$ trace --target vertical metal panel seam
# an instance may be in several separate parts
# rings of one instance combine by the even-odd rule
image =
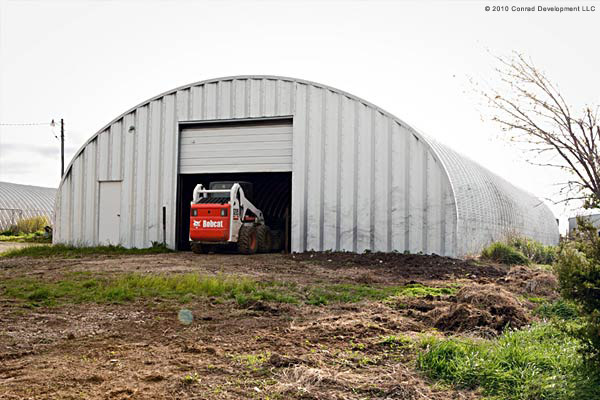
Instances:
[[[265,94],[266,90],[265,85],[266,87],[266,81],[264,78],[260,80],[259,93],[259,116],[264,116],[266,113],[266,98]]]
[[[193,118],[193,108],[194,96],[192,96],[192,87],[190,87],[190,88],[186,90],[188,98],[187,107],[188,108],[187,117],[186,119],[189,120]]]
[[[404,219],[405,229],[405,250],[410,250],[410,185],[411,181],[410,176],[410,154],[411,156],[410,148],[411,134],[406,132],[405,137],[405,170],[405,182],[404,186],[405,204],[405,215]]]
[[[307,245],[308,209],[307,211],[308,201],[309,182],[308,173],[309,147],[310,125],[310,109],[311,87],[307,85],[306,88],[306,99],[305,131],[304,143],[305,147],[304,152],[304,184],[303,203],[302,207],[303,211],[303,239],[302,237],[303,245],[302,250],[307,251]]]
[[[280,89],[281,91],[281,80],[278,79],[274,81],[275,88],[274,93],[274,115],[278,115],[279,113]]]
[[[421,146],[423,154],[423,171],[422,194],[422,209],[423,207],[422,216],[422,245],[423,253],[427,254],[429,249],[428,242],[428,215],[430,208],[428,203],[429,199],[429,190],[428,186],[429,180],[429,174],[428,151],[425,146]]]
[[[320,178],[319,201],[319,251],[323,251],[324,238],[323,240],[324,230],[324,206],[325,174],[327,167],[325,160],[325,135],[327,135],[327,125],[326,121],[327,113],[327,95],[329,92],[326,88],[321,90],[322,95],[321,126],[321,132],[319,140],[320,146],[320,158],[321,174]]]
[[[74,186],[74,167],[71,171],[70,180],[70,184],[69,207],[69,227],[70,243],[75,244],[73,239],[74,233],[74,221],[75,217],[74,212],[74,195],[75,191]],[[76,159],[73,164],[75,167]]]
[[[98,241],[98,228],[95,224],[96,218],[94,217],[95,213],[98,213],[98,205],[99,205],[97,196],[98,192],[99,184],[94,178],[88,183],[93,186],[91,186],[91,194],[92,198],[88,200],[91,206],[91,221],[90,221],[92,225],[91,230],[92,234],[91,238],[93,243],[96,244]],[[96,173],[98,162],[97,158],[94,153],[94,156],[92,166],[93,171],[90,171],[90,176],[94,176]],[[97,142],[92,142],[97,146]]]
[[[120,178],[122,179],[121,196],[121,210],[125,209],[128,205],[124,203],[125,194],[128,190],[128,186],[130,182],[125,175],[126,148],[126,141],[127,129],[125,121],[125,116],[121,120],[121,150],[120,155],[121,159],[120,166]],[[125,246],[129,246],[129,243],[120,243]],[[123,219],[121,219],[121,225],[123,224]],[[128,193],[127,198],[130,199],[129,195]],[[121,217],[123,216],[123,212],[121,212]],[[121,236],[119,233],[119,239]]]
[[[135,128],[132,134],[132,165],[131,169],[130,198],[131,198],[129,215],[130,221],[130,227],[132,227],[129,232],[130,244],[133,248],[135,245],[135,226],[136,222],[135,205],[137,203],[136,192],[138,183],[137,172],[138,142],[139,114],[136,109],[132,116],[134,127]]]
[[[235,79],[231,81],[230,90],[230,114],[232,118],[235,117],[236,113],[236,80]]]
[[[207,106],[208,108],[207,100],[208,84],[205,84],[201,86],[202,93],[201,97],[200,118],[202,120],[206,119],[207,113]]]
[[[386,246],[388,252],[392,250],[392,224],[393,212],[392,214],[393,207],[392,200],[393,178],[392,155],[392,139],[393,123],[392,118],[386,117],[388,123],[387,136],[387,167],[388,171],[387,190],[387,248]]]
[[[214,92],[214,102],[213,100],[213,96],[209,96],[207,92],[206,98],[208,99],[210,97],[209,101],[207,101],[206,110],[207,108],[207,116],[210,108],[214,105],[214,114],[206,118],[215,119],[219,119],[220,105],[221,90],[223,82],[219,81],[214,83],[215,87]]]
[[[161,220],[162,222],[162,208],[166,202],[164,197],[163,182],[165,174],[163,170],[166,164],[164,159],[165,151],[166,129],[165,130],[166,122],[166,104],[165,97],[160,98],[161,104],[160,110],[161,114],[160,118],[159,141],[159,145],[158,156],[159,160],[158,179],[158,185],[157,189],[159,194],[159,200],[157,204],[158,210],[157,209],[158,222],[158,237],[155,239],[159,241],[162,230]]]
[[[244,116],[249,116],[251,111],[251,84],[250,79],[245,79],[244,86],[244,96],[245,102],[244,106],[245,106],[244,112]]]
[[[440,214],[441,225],[440,234],[441,235],[440,240],[440,253],[445,256],[446,252],[446,200],[447,202],[446,195],[446,191],[445,176],[442,169],[440,173],[440,203],[441,207]]]
[[[121,118],[121,150],[120,155],[121,161],[119,167],[119,177],[124,181],[125,173],[125,136],[127,131],[126,129],[125,122],[125,118]],[[123,196],[123,192],[121,192],[121,196]]]
[[[110,180],[112,176],[112,166],[113,162],[112,158],[113,142],[113,129],[114,125],[107,129],[105,133],[108,137],[107,152],[106,157],[107,161],[106,166],[107,170],[106,171],[106,175],[105,175],[108,180]]]
[[[176,95],[173,100],[173,129],[172,134],[174,134],[173,145],[173,158],[171,188],[172,197],[171,208],[171,216],[172,224],[168,226],[174,226],[171,231],[171,237],[173,245],[173,249],[177,249],[177,235],[176,231],[177,209],[176,205],[178,201],[177,196],[178,175],[179,143],[179,131],[177,99]]]
[[[86,236],[85,230],[86,222],[86,197],[85,199],[86,193],[86,182],[87,164],[89,155],[87,151],[82,152],[83,160],[82,158],[81,177],[81,219],[79,223],[81,227],[81,236],[84,237]],[[86,244],[90,245],[93,243],[88,243]]]
[[[354,101],[354,127],[353,132],[354,136],[353,138],[354,142],[353,175],[353,218],[353,251],[356,252],[357,250],[358,232],[357,233],[358,225],[358,207],[357,203],[358,199],[358,157],[359,149],[358,145],[359,127],[359,107],[360,103],[358,101]]]
[[[369,238],[370,240],[369,245],[372,252],[375,248],[375,134],[375,114],[376,112],[374,108],[370,108],[371,112],[371,121],[370,138],[371,144],[370,161],[369,165],[370,169],[370,194],[369,198],[370,206],[370,227]]]
[[[338,156],[337,160],[336,181],[336,227],[335,250],[340,250],[341,210],[341,179],[342,173],[341,169],[343,152],[341,142],[342,144],[343,112],[343,96],[338,94],[338,112],[337,147]]]
[[[144,207],[144,211],[142,214],[142,246],[147,243],[148,235],[148,222],[150,209],[149,204],[148,192],[147,188],[149,187],[150,164],[146,157],[145,162],[144,187],[142,199],[138,205]],[[144,134],[146,139],[145,144],[144,155],[150,155],[152,143],[151,133],[152,125],[152,108],[150,104],[147,106],[145,131]]]
[[[295,92],[297,89],[297,87],[295,83],[293,82],[289,82],[290,86],[290,110],[293,115],[297,114],[296,113],[295,106],[296,106],[295,97]]]

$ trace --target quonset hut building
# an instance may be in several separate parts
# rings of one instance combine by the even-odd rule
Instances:
[[[54,205],[57,190],[53,188],[16,184],[7,182],[0,182],[0,231],[5,230],[16,224],[19,220],[37,216],[43,216],[47,218],[49,222],[53,221]]]
[[[399,119],[374,105],[348,93],[323,85],[298,79],[272,76],[235,76],[204,81],[177,88],[159,95],[123,113],[90,138],[73,158],[58,189],[54,241],[60,243],[95,245],[104,243],[121,244],[126,247],[148,247],[153,242],[165,242],[170,248],[183,249],[188,247],[189,207],[194,185],[217,180],[241,180],[254,182],[254,203],[264,212],[268,225],[285,227],[289,235],[288,250],[393,251],[460,256],[477,252],[486,244],[507,234],[522,234],[547,244],[557,244],[559,235],[554,216],[541,201],[445,146],[426,137]]]

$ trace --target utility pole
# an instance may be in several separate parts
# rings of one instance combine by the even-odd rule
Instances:
[[[61,117],[61,135],[60,139],[61,143],[61,179],[64,175],[64,121]]]

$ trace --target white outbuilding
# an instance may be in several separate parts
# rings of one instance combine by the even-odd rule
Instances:
[[[546,244],[556,244],[559,238],[558,227],[552,213],[543,202],[447,147],[432,140],[389,113],[353,95],[324,85],[297,79],[272,76],[235,76],[208,80],[177,88],[159,95],[123,113],[91,137],[76,154],[66,170],[57,194],[54,242],[81,245],[120,244],[126,247],[148,247],[154,242],[164,242],[172,249],[188,248],[189,210],[194,185],[219,180],[240,180],[254,183],[254,202],[264,213],[268,224],[287,231],[288,251],[320,250],[405,252],[459,256],[478,252],[483,246],[508,234],[525,235]]]
[[[0,231],[6,230],[15,225],[20,220],[38,216],[45,217],[50,225],[53,221],[54,205],[57,190],[53,188],[25,185],[6,182],[0,182]]]

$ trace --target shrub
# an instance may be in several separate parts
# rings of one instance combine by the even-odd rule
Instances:
[[[518,236],[508,238],[507,242],[508,244],[524,254],[531,261],[538,264],[551,264],[555,261],[557,253],[557,248],[554,246],[547,246],[534,240]]]
[[[481,257],[483,258],[510,265],[527,265],[531,262],[523,253],[510,245],[502,242],[494,242],[482,250]]]
[[[578,233],[575,239],[563,245],[554,268],[558,276],[560,290],[564,298],[571,300],[578,305],[585,319],[585,323],[579,328],[574,330],[574,334],[582,340],[585,355],[592,361],[600,365],[600,239],[597,234],[596,228],[584,220],[578,220]]]
[[[36,217],[25,218],[18,220],[16,224],[15,231],[22,234],[31,234],[43,230],[45,226],[49,225],[48,219],[44,216],[34,216]]]

